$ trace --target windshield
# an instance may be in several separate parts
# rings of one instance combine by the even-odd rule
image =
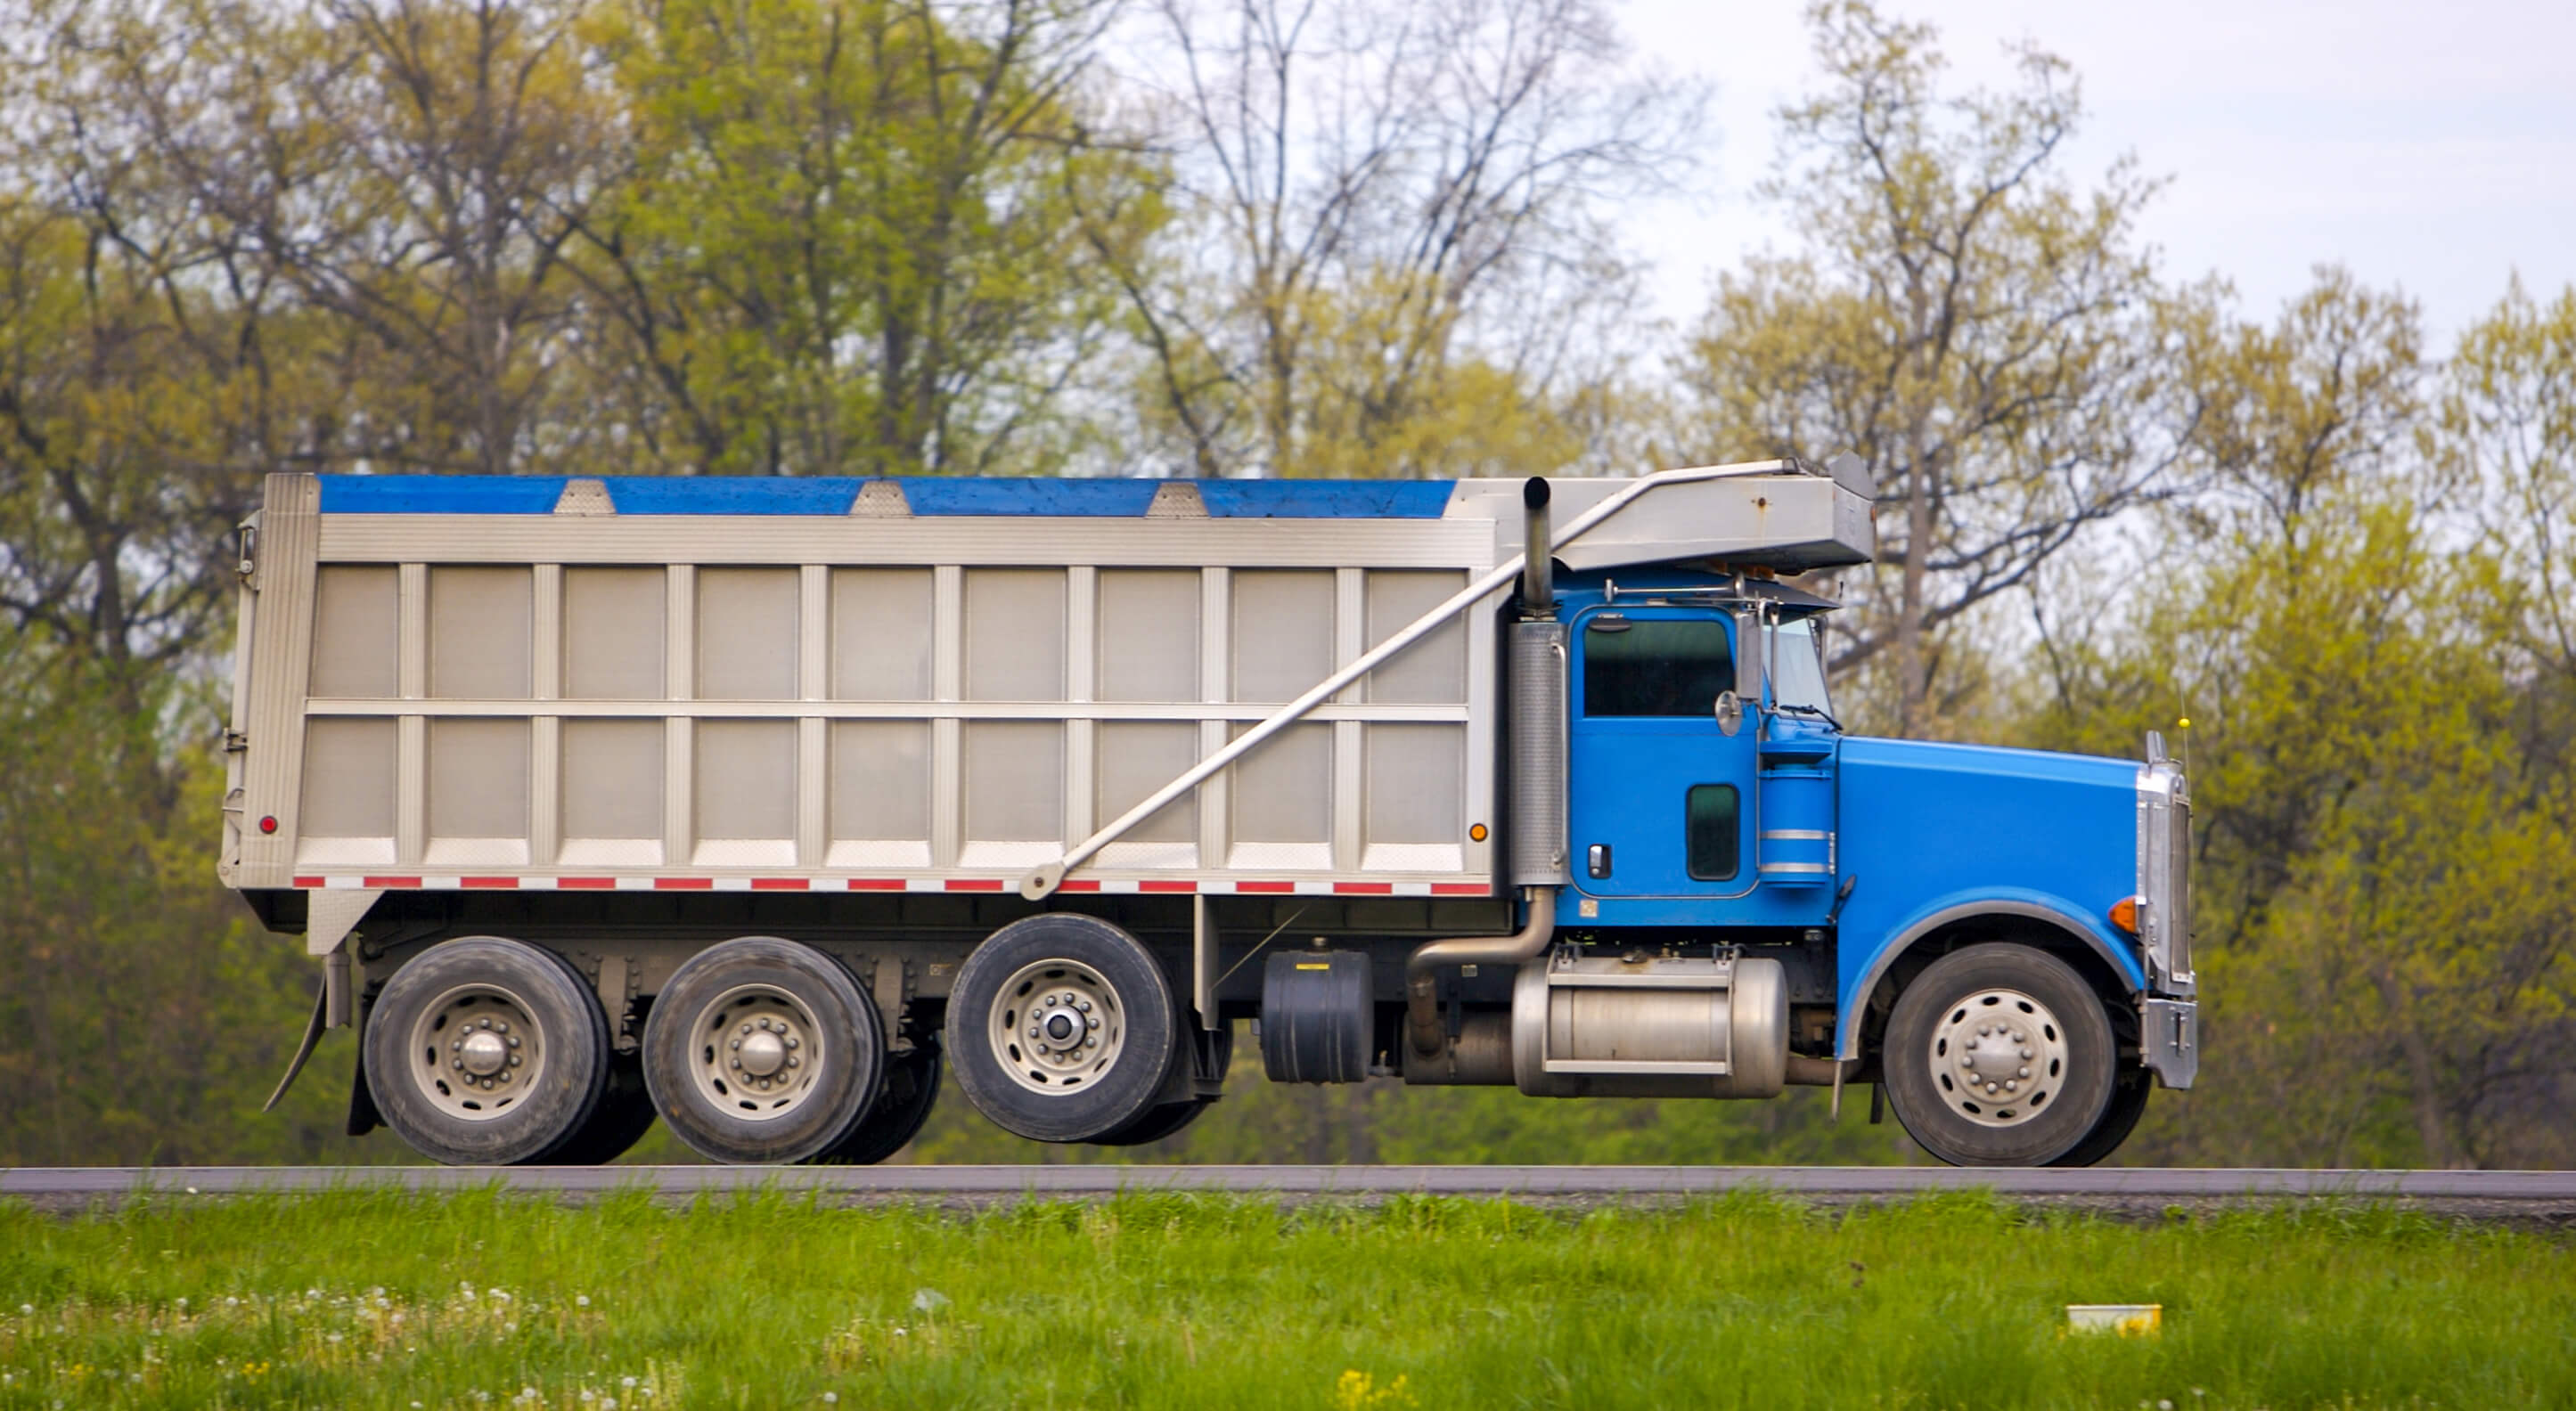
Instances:
[[[1775,707],[1794,710],[1810,710],[1830,716],[1830,703],[1826,688],[1821,641],[1812,618],[1802,618],[1781,623],[1776,629],[1772,688]]]

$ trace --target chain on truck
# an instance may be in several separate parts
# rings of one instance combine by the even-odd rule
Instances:
[[[576,1164],[613,1158],[659,1118],[693,1149],[726,1162],[880,1161],[916,1134],[948,1078],[996,1125],[1039,1141],[1137,1145],[1173,1134],[1219,1097],[1242,1020],[1272,1081],[1508,1085],[1534,1097],[1773,1097],[1787,1085],[1868,1086],[1928,1151],[1956,1164],[2086,1164],[2122,1142],[2156,1086],[2189,1087],[2197,1064],[2185,778],[2151,735],[2144,763],[1845,735],[1830,709],[1821,632],[1839,572],[1872,559],[1871,484],[1848,457],[1827,470],[1783,460],[1607,480],[1409,482],[273,476],[246,531],[221,872],[273,930],[304,935],[324,983],[285,1089],[330,1026],[359,1030],[350,1130],[382,1126],[442,1162]]]

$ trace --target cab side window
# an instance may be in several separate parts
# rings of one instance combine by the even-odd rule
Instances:
[[[1591,717],[1691,717],[1708,715],[1719,692],[1735,688],[1735,672],[1727,623],[1718,619],[1631,619],[1604,612],[1588,619],[1584,641],[1585,661],[1583,677],[1584,714]]]

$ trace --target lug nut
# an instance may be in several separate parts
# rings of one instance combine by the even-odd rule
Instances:
[[[508,1057],[508,1062],[509,1066],[514,1067],[521,1065],[523,1061],[522,1056],[514,1053]]]
[[[786,1061],[788,1067],[792,1068],[801,1066],[801,1056],[790,1054]]]
[[[452,1067],[461,1072],[464,1066],[461,1058],[452,1060]]]
[[[1088,1028],[1096,1031],[1100,1026],[1101,1022],[1097,1015],[1087,1018],[1086,1023]]]
[[[785,1041],[786,1047],[792,1050],[801,1046],[801,1038],[790,1034]]]
[[[2026,1066],[2018,1068],[2016,1076],[2020,1078],[2028,1078],[2030,1075],[2030,1071]]]
[[[1074,1005],[1079,1011],[1087,1013],[1092,1009],[1092,1005],[1090,1001],[1086,1000],[1077,1000]]]
[[[510,1027],[507,1021],[503,1020],[498,1022],[493,1026],[496,1032],[506,1034]]]
[[[508,1041],[508,1046],[514,1049],[519,1048],[522,1044],[522,1039],[518,1036],[509,1036]]]
[[[2017,1092],[2018,1086],[2017,1081],[2011,1080],[2007,1080],[2003,1085],[2004,1090],[2008,1093]]]
[[[739,1027],[739,1033],[747,1036],[753,1032],[752,1025],[746,1021]]]

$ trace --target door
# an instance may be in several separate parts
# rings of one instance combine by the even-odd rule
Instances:
[[[1603,899],[1673,898],[1699,900],[1742,895],[1751,889],[1758,699],[1744,702],[1740,728],[1728,735],[1715,712],[1719,693],[1738,689],[1737,621],[1712,607],[1622,607],[1586,608],[1574,620],[1569,743],[1570,868],[1580,896]],[[1614,923],[1619,917],[1586,903],[1577,913]]]

